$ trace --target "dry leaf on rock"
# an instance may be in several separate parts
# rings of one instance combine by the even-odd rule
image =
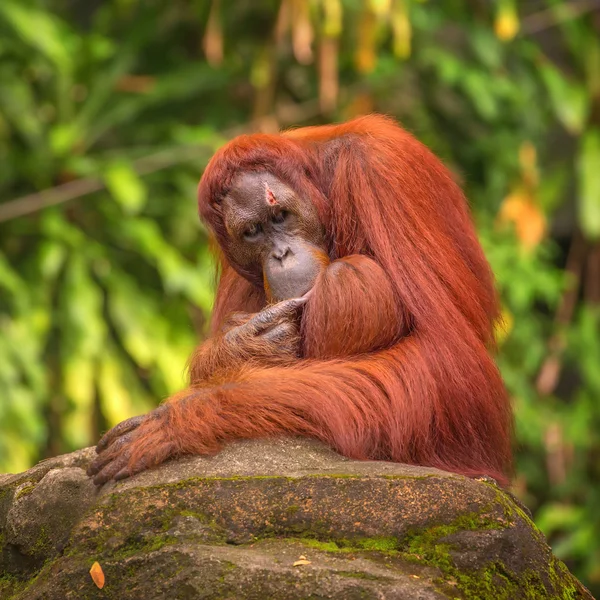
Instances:
[[[93,563],[93,564],[90,570],[90,574],[92,579],[98,588],[101,589],[105,586],[105,576],[101,567],[97,561]]]
[[[299,566],[311,564],[311,561],[308,560],[304,558],[301,558],[293,563],[293,566]]]

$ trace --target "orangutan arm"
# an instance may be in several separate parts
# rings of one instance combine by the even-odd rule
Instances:
[[[388,451],[384,433],[391,420],[402,419],[402,411],[391,416],[386,391],[381,385],[393,383],[395,394],[401,387],[399,379],[378,382],[377,377],[391,370],[389,357],[400,356],[400,346],[388,356],[385,352],[399,340],[406,328],[403,312],[396,309],[393,291],[380,267],[367,256],[352,256],[331,264],[316,282],[306,306],[303,321],[305,352],[309,359],[299,360],[295,354],[277,355],[279,341],[254,336],[264,323],[270,323],[296,310],[298,301],[285,301],[267,309],[239,325],[235,317],[223,337],[201,347],[192,360],[192,386],[149,415],[128,420],[112,429],[98,444],[99,457],[90,469],[97,483],[125,476],[161,462],[172,455],[215,452],[227,440],[287,433],[311,435],[329,442],[345,454],[359,457],[384,456]],[[404,442],[399,442],[394,454],[401,456]],[[406,430],[406,440],[412,435]],[[257,358],[263,356],[263,365]]]

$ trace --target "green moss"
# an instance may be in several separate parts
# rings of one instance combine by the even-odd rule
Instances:
[[[509,525],[491,520],[483,515],[470,514],[462,516],[450,525],[436,526],[408,536],[404,542],[401,554],[405,559],[436,567],[442,572],[444,582],[454,582],[457,589],[461,591],[466,600],[512,600],[516,598],[524,598],[528,600],[576,600],[576,591],[572,577],[565,568],[558,567],[562,574],[551,577],[553,590],[548,590],[539,572],[528,570],[518,574],[512,572],[500,561],[491,561],[484,568],[470,572],[456,568],[451,556],[452,544],[441,541],[447,536],[458,531],[467,530],[496,529]],[[510,509],[521,511],[516,506]]]
[[[482,513],[470,513],[462,515],[449,524],[432,526],[423,530],[418,530],[410,532],[403,540],[403,550],[412,554],[419,554],[419,550],[423,547],[438,546],[437,541],[443,538],[459,531],[475,531],[499,529],[510,526],[508,522],[502,522],[488,516],[484,510]]]
[[[339,552],[344,551],[337,543],[332,541],[328,542],[320,541],[316,539],[304,538],[288,538],[292,541],[297,541],[308,547],[318,550],[332,553]]]
[[[13,575],[8,574],[0,578],[0,598],[9,600],[9,599],[18,597],[22,599],[27,597],[24,593],[33,586],[45,574],[47,575],[50,571],[54,561],[48,560],[44,564],[37,572],[25,580]],[[11,583],[13,587],[8,587],[9,592],[7,595],[6,591],[2,586],[2,582]]]
[[[379,537],[357,538],[347,539],[341,538],[334,541],[322,541],[311,537],[310,533],[304,537],[296,538],[285,538],[290,540],[299,542],[306,546],[314,549],[332,553],[378,552],[388,555],[397,554],[398,544],[397,538],[391,537]]]
[[[461,571],[455,566],[451,556],[452,544],[443,540],[458,531],[475,531],[500,529],[511,526],[516,516],[523,517],[520,509],[502,501],[504,518],[492,518],[487,511],[462,515],[450,524],[434,526],[412,532],[401,540],[390,537],[343,539],[323,541],[306,537],[297,540],[306,546],[329,553],[355,553],[360,552],[383,555],[437,568],[441,574],[438,584],[450,584],[460,592],[466,600],[512,600],[519,597],[528,600],[576,600],[578,591],[572,576],[560,561],[554,559],[550,571],[552,589],[548,589],[538,572],[527,570],[519,574],[513,573],[500,561],[492,561],[483,568],[472,572]]]
[[[459,572],[453,569],[452,573],[445,571],[446,576],[453,576],[457,583],[457,587],[464,595],[467,600],[512,600],[516,598],[523,598],[527,600],[573,600],[577,597],[575,587],[567,580],[558,582],[553,591],[546,588],[539,573],[527,570],[518,575],[512,573],[499,561],[495,561],[482,569],[472,573]]]
[[[574,579],[565,564],[553,555],[550,562],[549,569],[549,575],[553,585],[557,589],[562,589],[563,593],[562,600],[576,600],[578,597],[578,587]]]
[[[52,546],[52,544],[48,530],[48,529],[44,524],[40,528],[40,532],[32,548],[30,553],[38,555],[44,554],[50,550]]]
[[[352,541],[353,545],[361,550],[374,551],[386,553],[395,552],[398,548],[398,543],[396,538],[392,537],[375,537],[371,538],[360,538]]]
[[[113,560],[122,560],[133,556],[155,552],[167,545],[171,545],[177,542],[176,538],[162,534],[151,537],[143,540],[130,539],[116,549],[112,550],[107,550],[103,555],[104,559]]]
[[[261,481],[268,480],[284,482],[299,480],[295,477],[276,475],[240,475],[223,477],[216,476],[204,477],[191,477],[187,479],[170,483],[166,483],[140,488],[134,488],[132,489],[154,490],[185,489],[201,484],[216,482],[245,481]],[[325,474],[309,474],[302,477],[308,479],[363,479],[364,475],[357,474],[335,473],[329,473]],[[384,475],[380,478],[394,480],[418,480],[439,477],[433,474],[415,476],[405,475]],[[114,493],[110,497],[118,497],[122,495],[118,493]]]
[[[533,521],[527,513],[513,501],[511,497],[500,488],[493,484],[484,481],[480,484],[487,486],[494,491],[495,495],[494,502],[496,506],[501,506],[503,510],[505,519],[510,523],[514,523],[517,518],[520,518],[528,524],[535,533],[539,533],[543,539],[543,536]]]
[[[178,490],[192,488],[199,484],[203,484],[217,482],[255,481],[261,481],[268,480],[286,482],[296,479],[292,477],[274,475],[272,476],[257,476],[259,475],[243,476],[239,476],[217,477],[218,476],[204,477],[191,477],[187,479],[170,483],[164,483],[153,486],[149,486],[142,488],[133,488],[133,490],[142,490],[145,492],[150,492],[153,490]],[[118,497],[122,494],[112,494],[112,496]]]
[[[15,501],[22,497],[23,497],[30,494],[36,488],[36,484],[35,483],[31,483],[31,484],[25,486],[17,491],[14,498]]]
[[[9,598],[14,595],[22,591],[27,587],[28,583],[27,581],[24,581],[12,575],[7,574],[3,574],[0,578],[0,598]]]

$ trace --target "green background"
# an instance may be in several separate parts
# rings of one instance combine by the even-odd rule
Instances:
[[[498,327],[499,363],[514,402],[517,423],[515,492],[528,504],[557,554],[595,591],[600,592],[600,441],[597,433],[600,417],[600,2],[557,1],[263,0],[1,0],[0,5],[0,471],[22,471],[44,457],[92,444],[108,426],[154,406],[184,384],[184,364],[195,343],[205,335],[214,289],[214,275],[205,231],[196,218],[196,186],[206,160],[224,141],[237,133],[341,120],[372,111],[391,113],[443,158],[467,191],[482,242],[496,274],[504,310],[504,325]]]

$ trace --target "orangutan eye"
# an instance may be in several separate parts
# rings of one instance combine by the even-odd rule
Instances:
[[[280,224],[284,222],[287,218],[289,214],[288,211],[282,210],[276,214],[272,216],[272,222],[276,224]]]
[[[246,240],[253,240],[257,238],[262,232],[262,227],[260,223],[255,223],[250,226],[244,231],[243,236]]]

